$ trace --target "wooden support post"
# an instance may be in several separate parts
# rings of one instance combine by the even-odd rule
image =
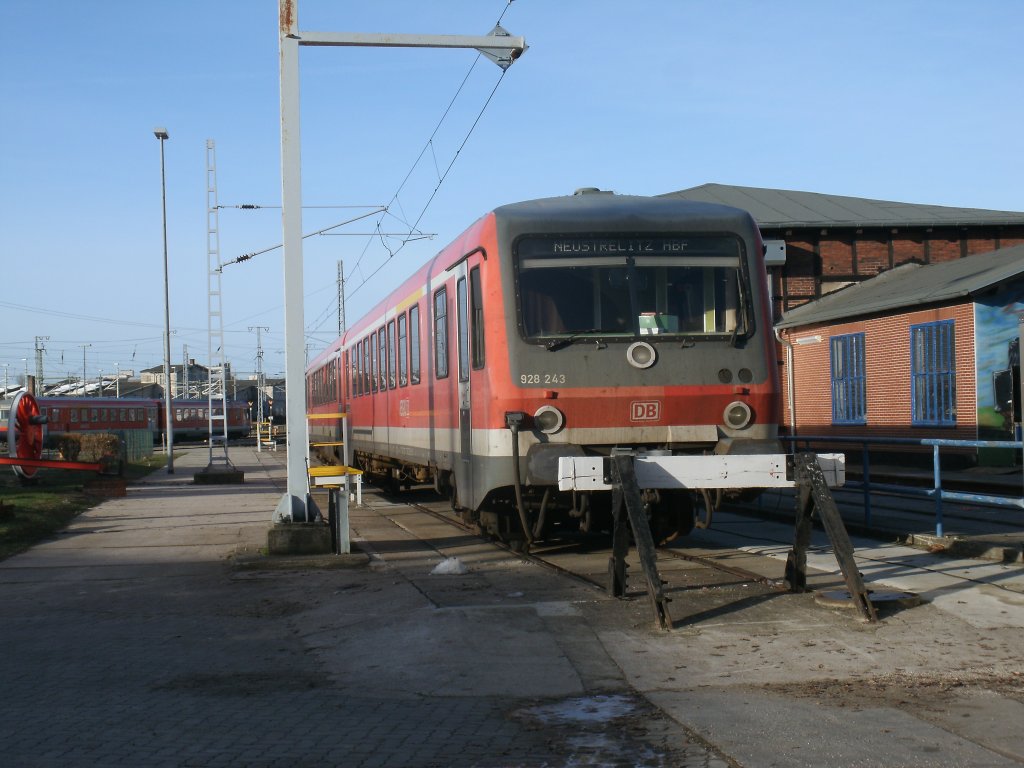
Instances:
[[[613,501],[614,506],[613,513],[617,516],[622,516],[620,507],[624,505],[632,528],[637,551],[647,584],[647,592],[657,622],[662,629],[672,629],[672,622],[668,607],[669,599],[665,596],[662,582],[657,570],[654,542],[644,510],[639,488],[637,484],[633,462],[635,457],[628,455],[618,455],[611,458],[611,475],[613,483],[613,493],[618,494],[618,499]],[[610,566],[613,573],[622,573],[622,590],[625,591],[624,552],[622,569],[617,571],[614,561]]]
[[[810,538],[811,516],[816,509],[831,542],[834,553],[847,586],[849,594],[861,613],[868,621],[876,622],[878,618],[854,558],[853,546],[822,471],[813,453],[801,453],[796,456],[796,479],[798,491],[797,519],[794,546],[787,560],[786,573],[786,584],[792,591],[806,591],[806,551]]]
[[[609,572],[608,591],[611,596],[620,598],[625,596],[627,581],[627,567],[626,558],[629,548],[629,521],[623,505],[623,493],[621,487],[616,485],[612,491],[613,528],[612,543],[612,551],[608,566]]]
[[[785,570],[784,583],[789,591],[799,593],[807,591],[806,564],[807,560],[806,553],[810,542],[812,527],[812,518],[814,510],[813,500],[809,483],[803,483],[798,480],[796,498],[796,515],[793,547],[788,555]]]

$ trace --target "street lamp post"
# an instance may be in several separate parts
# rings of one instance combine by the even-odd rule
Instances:
[[[166,196],[165,161],[164,156],[164,142],[170,137],[165,127],[154,128],[154,134],[160,143],[163,234],[164,298],[165,311],[164,388],[165,410],[165,438],[167,461],[167,474],[174,474],[173,455],[172,408],[171,388],[170,353],[169,285],[167,233]]]

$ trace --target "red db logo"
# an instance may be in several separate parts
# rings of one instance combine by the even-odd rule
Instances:
[[[661,405],[660,401],[633,401],[630,406],[631,415],[630,416],[631,421],[656,421],[660,419],[660,415]]]

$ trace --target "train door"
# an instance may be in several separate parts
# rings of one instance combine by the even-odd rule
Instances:
[[[462,506],[475,506],[473,498],[472,425],[471,413],[470,358],[471,319],[466,262],[462,261],[456,269],[456,285],[457,381],[459,424],[459,438],[458,457],[456,461],[456,486],[459,496],[459,501]]]

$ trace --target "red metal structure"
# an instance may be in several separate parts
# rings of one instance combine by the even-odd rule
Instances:
[[[46,417],[41,411],[38,400],[28,392],[22,391],[16,396],[12,403],[6,428],[8,444],[8,457],[0,457],[0,465],[9,465],[20,478],[30,480],[34,478],[39,468],[55,468],[92,471],[99,471],[102,465],[98,463],[74,462],[41,459],[45,434]]]

